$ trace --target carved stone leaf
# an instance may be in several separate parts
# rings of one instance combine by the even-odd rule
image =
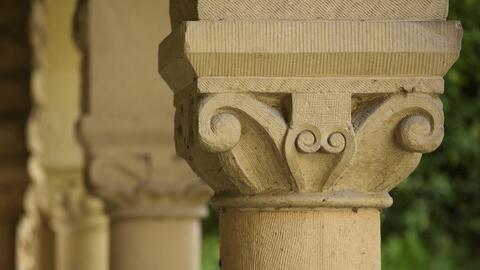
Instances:
[[[249,194],[278,191],[289,191],[291,187],[280,152],[287,127],[282,115],[276,110],[248,95],[223,95],[219,94],[206,98],[200,102],[198,116],[199,122],[198,139],[199,147],[208,152],[219,152],[219,160],[222,170],[227,174],[231,184],[236,187],[234,191]]]
[[[357,152],[350,166],[339,180],[331,185],[327,190],[357,190],[367,192],[388,192],[402,181],[417,167],[423,153],[435,150],[440,144],[443,138],[443,116],[442,105],[438,97],[422,94],[410,94],[408,95],[394,95],[385,99],[381,98],[372,104],[368,104],[365,108],[359,109],[354,116],[354,122],[357,144]]]

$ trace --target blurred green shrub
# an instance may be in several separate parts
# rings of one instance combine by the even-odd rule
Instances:
[[[382,236],[383,240],[382,260],[383,270],[480,270],[480,94],[480,0],[450,0],[450,19],[462,21],[465,32],[460,59],[446,77],[446,91],[442,98],[444,105],[446,120],[445,124],[446,134],[443,144],[436,152],[424,156],[420,166],[410,178],[393,191],[394,205],[383,213]],[[205,221],[203,252],[203,270],[218,270],[218,233],[216,215],[212,212],[211,217]]]
[[[448,270],[476,270],[480,268],[480,94],[480,0],[451,0],[450,5],[450,19],[462,21],[465,32],[460,59],[446,77],[446,91],[442,97],[445,113],[445,138],[442,147],[432,154],[425,155],[419,167],[409,179],[392,192],[394,199],[394,206],[384,211],[382,228],[383,246],[383,270],[423,269]]]

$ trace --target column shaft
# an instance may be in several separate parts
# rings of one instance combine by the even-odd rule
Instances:
[[[55,260],[56,270],[103,270],[108,269],[108,231],[105,229],[109,227],[106,218],[102,218],[91,222],[81,220],[87,224],[64,223],[56,224],[55,229],[56,233],[55,238],[56,257]]]
[[[112,238],[111,242],[112,252],[112,267],[116,270],[132,270],[136,269],[149,270],[171,269],[182,270],[198,270],[200,265],[201,231],[201,225],[199,219],[176,219],[172,218],[164,219],[147,218],[145,219],[117,219],[112,222],[111,231]]]
[[[365,269],[380,270],[380,212],[376,209],[348,209],[319,208],[315,209],[284,209],[273,211],[260,211],[256,209],[238,210],[230,209],[222,211],[220,215],[221,261],[222,270],[237,270],[248,269],[252,270],[287,269],[312,270],[316,269],[333,270]]]

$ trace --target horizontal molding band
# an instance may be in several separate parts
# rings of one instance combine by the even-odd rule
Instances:
[[[188,206],[176,205],[178,206],[171,205],[162,207],[162,206],[155,205],[150,207],[133,207],[129,208],[125,207],[120,209],[116,209],[109,212],[109,216],[113,219],[143,219],[141,218],[150,219],[158,218],[161,219],[167,218],[178,219],[194,219],[205,218],[208,214],[208,210],[205,206],[201,205],[197,206]]]
[[[184,23],[182,27],[173,32],[159,47],[159,71],[172,88],[179,89],[186,87],[197,78],[222,76],[237,77],[241,76],[264,77],[341,77],[364,76],[389,77],[442,76],[446,73],[459,56],[463,31],[459,22],[453,21],[422,22],[332,21],[198,21]]]
[[[447,53],[443,52],[327,52],[325,53],[188,53],[187,56],[200,77],[207,76],[255,76],[278,77],[317,77],[340,76],[418,76],[425,75],[444,76],[458,57],[458,52]]]
[[[185,22],[184,26],[178,30],[184,32],[185,50],[186,54],[197,53],[274,53],[282,54],[293,53],[320,53],[365,52],[373,53],[390,52],[454,52],[460,49],[459,37],[462,33],[461,25],[459,21],[425,22],[379,22],[357,21],[223,21],[219,22],[205,21],[196,21],[194,22]]]
[[[376,78],[372,77],[366,78],[359,77],[333,78],[297,78],[293,77],[289,78],[251,77],[202,77],[197,80],[197,88],[199,93],[343,93],[362,94],[385,93],[416,92],[421,93],[442,94],[444,91],[444,81],[442,77],[402,77],[396,78],[380,77]]]
[[[248,19],[311,20],[325,19],[350,20],[434,20],[446,19],[448,12],[448,0],[397,0],[393,1],[385,0],[314,0],[292,1],[266,0],[238,0],[234,1],[228,0],[199,0],[195,1],[191,0],[179,0],[172,2],[173,8],[171,10],[175,11],[172,15],[174,21],[200,20],[233,20]]]
[[[277,195],[269,194],[247,195],[230,196],[228,195],[215,195],[210,203],[216,208],[230,208],[255,209],[253,210],[264,209],[291,208],[319,208],[323,207],[334,208],[376,208],[381,209],[390,207],[393,201],[388,193],[382,193],[368,194],[351,191],[346,191],[342,192],[322,193],[297,193]]]

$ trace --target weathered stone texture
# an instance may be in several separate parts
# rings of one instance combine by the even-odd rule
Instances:
[[[319,20],[396,20],[422,21],[446,19],[448,12],[448,0],[419,0],[415,1],[405,0],[313,0],[306,1],[302,0],[265,0],[261,1],[251,0],[240,0],[236,1],[226,0],[171,0],[171,12],[172,24],[176,27],[181,21],[210,20],[216,21],[223,20]]]
[[[311,209],[287,209],[273,211],[225,210],[220,213],[220,245],[222,257],[221,265],[223,269],[242,270],[240,269],[263,270],[296,269],[334,269],[339,270],[362,269],[380,269],[380,236],[378,232],[380,228],[380,212],[376,209]]]
[[[232,77],[346,77],[360,76],[383,77],[443,76],[458,58],[462,33],[461,27],[458,22],[382,22],[324,21],[320,22],[300,21],[229,21],[221,22],[201,21],[199,22],[188,22],[174,32],[160,50],[160,69],[164,77],[173,89],[182,89],[194,81],[194,78],[217,77],[225,76]]]

